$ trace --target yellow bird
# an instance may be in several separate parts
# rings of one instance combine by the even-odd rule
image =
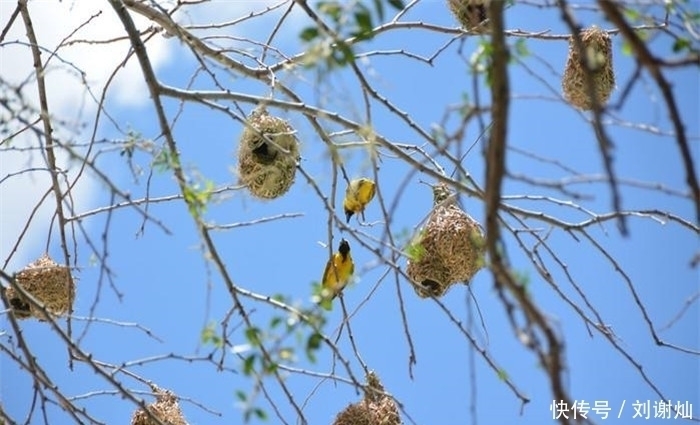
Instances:
[[[324,291],[331,294],[323,297],[322,304],[326,304],[325,308],[330,309],[330,302],[342,291],[349,281],[354,271],[354,264],[350,252],[350,247],[347,240],[341,239],[338,250],[328,262],[325,269],[322,280],[322,287]]]
[[[375,194],[376,188],[375,182],[373,180],[366,178],[360,178],[351,181],[349,186],[347,187],[344,202],[344,211],[346,215],[346,222],[348,222],[354,213],[361,213],[364,221],[364,210],[366,206],[373,198]]]

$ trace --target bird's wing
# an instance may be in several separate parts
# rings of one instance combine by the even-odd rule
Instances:
[[[332,264],[332,260],[329,260],[326,265],[323,276],[322,281],[322,286],[327,288],[333,285],[330,280],[331,277],[330,274],[332,272],[331,268]]]
[[[368,185],[370,186],[367,202],[371,201],[375,195],[376,191],[376,185],[374,182],[370,181],[370,182]]]

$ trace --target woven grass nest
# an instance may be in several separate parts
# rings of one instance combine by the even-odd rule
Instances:
[[[75,284],[68,267],[59,265],[46,254],[31,263],[15,275],[15,282],[28,293],[45,306],[46,311],[52,315],[59,316],[70,311],[75,298]],[[5,293],[10,303],[14,316],[19,319],[34,317],[40,320],[47,320],[45,314],[37,307],[32,304],[29,299],[10,286],[5,289]]]
[[[597,101],[600,105],[604,105],[608,100],[615,86],[615,76],[613,67],[612,44],[610,36],[603,30],[595,26],[580,31],[580,36],[586,57],[581,58],[580,52],[575,43],[573,36],[569,38],[569,51],[566,66],[563,77],[562,84],[565,99],[572,105],[583,110],[589,110],[593,109],[593,103],[586,84],[586,73],[591,74],[593,86]]]
[[[452,285],[461,282],[468,283],[471,279],[484,265],[483,257],[485,248],[484,237],[477,222],[460,209],[445,183],[438,183],[433,188],[435,206],[425,226],[412,241],[408,249],[409,258],[406,273],[413,283],[413,288],[420,297],[425,298],[443,296]]]
[[[367,376],[367,387],[364,398],[357,403],[348,405],[345,409],[338,414],[332,425],[402,425],[397,405],[391,397],[384,395],[384,389],[377,376],[374,372],[370,372]]]
[[[264,199],[273,199],[284,195],[290,188],[294,182],[297,164],[299,157],[299,144],[292,128],[285,120],[269,115],[265,108],[258,108],[249,116],[247,124],[239,142],[238,157],[238,173],[241,183],[247,187],[252,195]]]
[[[490,0],[448,0],[448,6],[453,14],[460,23],[464,29],[474,31],[482,32],[487,30],[487,25],[483,25],[487,18],[488,17],[487,10]]]
[[[161,389],[153,385],[152,388],[158,399],[147,407],[153,416],[157,417],[163,423],[169,425],[188,425],[182,414],[177,398],[171,391]],[[156,421],[151,418],[143,409],[139,409],[134,412],[130,425],[158,425]]]

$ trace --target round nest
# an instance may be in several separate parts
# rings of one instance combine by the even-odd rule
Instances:
[[[294,182],[297,164],[299,157],[299,144],[292,129],[286,121],[268,114],[264,108],[260,108],[252,112],[239,142],[238,157],[238,173],[241,183],[247,187],[252,195],[264,199],[273,199],[283,195],[288,191]]]
[[[595,26],[581,31],[580,36],[585,54],[585,58],[581,58],[580,52],[577,48],[573,36],[569,38],[569,48],[566,66],[563,77],[562,84],[565,99],[571,104],[583,110],[592,110],[594,102],[589,95],[586,79],[587,73],[591,76],[596,99],[600,105],[604,105],[608,100],[615,85],[615,77],[613,65],[611,37],[605,31]]]
[[[181,411],[176,397],[171,391],[160,389],[154,386],[154,391],[157,396],[157,400],[148,406],[148,408],[153,416],[157,417],[163,423],[169,425],[188,425]],[[153,420],[142,408],[134,412],[130,425],[158,425],[157,421]]]
[[[75,284],[68,267],[61,266],[52,260],[48,255],[44,254],[41,258],[31,263],[15,275],[15,282],[28,293],[43,304],[47,312],[52,315],[59,316],[68,312],[72,307],[75,297]],[[11,287],[4,288],[16,319],[25,319],[33,316],[41,320],[48,320],[42,310],[31,303],[29,299]]]
[[[446,185],[439,183],[434,186],[435,207],[429,218],[427,223],[410,244],[406,273],[413,283],[414,290],[422,298],[443,296],[452,285],[461,282],[468,282],[484,265],[483,257],[485,248],[484,237],[477,222],[459,208]]]
[[[487,26],[483,24],[488,17],[487,10],[490,0],[448,0],[448,6],[453,14],[462,26],[465,29],[478,32],[482,32],[486,30]]]
[[[338,414],[332,425],[402,425],[397,405],[392,398],[384,394],[384,390],[378,378],[374,372],[370,372],[367,377],[367,386],[364,399],[357,403],[348,405],[345,409]]]

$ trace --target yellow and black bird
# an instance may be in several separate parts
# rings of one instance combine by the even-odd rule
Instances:
[[[322,280],[322,287],[323,295],[321,305],[329,311],[331,306],[330,302],[342,291],[349,281],[354,271],[354,264],[350,252],[350,247],[347,240],[341,239],[338,250],[327,263]]]
[[[366,206],[373,198],[375,194],[376,188],[375,182],[373,180],[366,178],[360,178],[358,179],[352,180],[346,190],[344,201],[344,211],[346,215],[346,221],[348,223],[353,214],[361,213],[364,221],[364,210]]]

